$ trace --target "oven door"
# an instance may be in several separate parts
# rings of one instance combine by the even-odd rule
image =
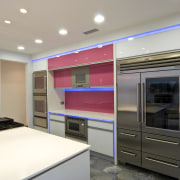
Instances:
[[[86,120],[82,119],[78,119],[74,118],[66,117],[66,135],[76,136],[84,138],[88,137],[87,136],[87,124]]]
[[[142,107],[142,125],[143,131],[149,133],[153,133],[168,136],[180,137],[180,104],[179,106],[180,99],[179,94],[180,96],[180,70],[170,70],[166,71],[150,72],[142,73],[141,79],[142,78],[141,90],[142,94],[141,95],[142,99],[141,103]]]
[[[34,116],[47,117],[47,96],[34,96]]]
[[[33,75],[33,93],[46,93],[47,91],[47,72],[45,71],[42,71],[38,72],[34,72]]]

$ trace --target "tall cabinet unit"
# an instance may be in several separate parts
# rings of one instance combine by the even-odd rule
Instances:
[[[137,58],[126,60],[121,60],[117,61],[118,100],[117,125],[118,129],[117,132],[118,142],[117,146],[118,158],[119,161],[136,165],[174,177],[180,178],[180,115],[180,53],[172,53],[160,55],[156,55],[149,57]]]
[[[44,127],[42,128],[47,128],[47,72],[45,71],[37,71],[33,73],[33,120],[35,126]]]

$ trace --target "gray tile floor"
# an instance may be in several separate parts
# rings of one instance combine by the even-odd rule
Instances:
[[[156,173],[151,171],[136,167],[137,166],[127,165],[121,164],[117,166],[114,165],[113,162],[106,160],[94,154],[91,154],[90,160],[91,168],[91,180],[176,180],[176,179],[166,176]]]

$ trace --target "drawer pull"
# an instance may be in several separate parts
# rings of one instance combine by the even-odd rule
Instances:
[[[154,159],[148,157],[144,159],[155,162],[169,166],[177,168],[180,167],[178,165],[169,163],[162,161]]]
[[[136,156],[136,154],[125,151],[120,150],[122,151],[119,152],[132,156]]]
[[[119,134],[129,136],[133,137],[136,137],[136,135],[127,133],[123,133],[123,132]]]
[[[148,137],[145,138],[148,140],[160,142],[171,144],[175,145],[179,145],[179,143],[177,142],[168,141],[154,138]]]

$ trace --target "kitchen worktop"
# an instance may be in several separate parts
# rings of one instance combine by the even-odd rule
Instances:
[[[9,179],[17,180],[22,179],[28,179],[33,177],[55,166],[65,162],[86,151],[91,147],[89,145],[77,142],[45,133],[32,129],[25,127],[21,127],[2,131],[0,133],[0,151],[1,155],[0,166],[1,171],[0,172],[0,179],[6,180]]]
[[[75,116],[81,118],[87,118],[93,120],[111,121],[114,121],[114,114],[112,113],[105,113],[99,112],[85,111],[75,110],[68,109],[64,110],[56,110],[50,111],[50,114],[56,114],[68,116],[68,115],[71,116]]]

